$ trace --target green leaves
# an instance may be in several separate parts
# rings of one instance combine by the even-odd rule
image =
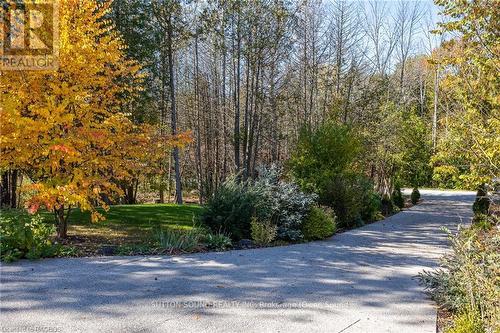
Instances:
[[[352,166],[361,152],[361,147],[360,140],[351,127],[344,125],[338,124],[333,121],[327,121],[316,130],[305,128],[301,131],[298,143],[294,153],[289,162],[292,174],[304,190],[319,193],[321,197],[322,189],[333,176],[342,172]]]
[[[0,248],[1,260],[9,262],[22,258],[35,259],[43,257],[50,257],[55,255],[57,251],[57,246],[51,242],[51,238],[55,232],[55,227],[44,222],[40,215],[29,216],[23,213],[13,215],[0,217]]]

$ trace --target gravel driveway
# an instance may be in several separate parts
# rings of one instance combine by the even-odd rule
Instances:
[[[337,235],[325,241],[283,247],[166,257],[111,257],[22,261],[1,266],[1,290],[0,325],[3,332],[275,332],[370,332],[435,333],[435,306],[425,297],[414,276],[423,269],[433,267],[446,248],[446,235],[439,230],[442,225],[451,228],[469,221],[474,192],[421,191],[424,202],[419,205],[379,222]]]

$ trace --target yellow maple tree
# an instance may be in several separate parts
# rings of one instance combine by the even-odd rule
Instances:
[[[25,207],[32,213],[42,207],[54,213],[59,237],[66,237],[69,212],[75,207],[92,212],[92,221],[104,218],[95,208],[100,205],[106,209],[106,200],[123,194],[117,183],[134,177],[134,168],[142,168],[145,161],[156,160],[150,156],[186,140],[175,138],[158,138],[154,127],[134,125],[121,111],[124,105],[130,102],[141,87],[142,79],[139,63],[125,58],[125,45],[107,17],[111,9],[111,1],[81,0],[59,0],[59,68],[54,71],[5,71],[0,74],[0,150],[2,157],[0,161],[0,170],[19,170],[31,180],[31,184],[21,189],[29,196]]]

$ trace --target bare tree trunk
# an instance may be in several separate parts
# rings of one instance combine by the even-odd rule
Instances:
[[[166,89],[167,85],[167,70],[166,57],[164,47],[161,50],[161,80],[160,103],[160,133],[162,137],[165,133],[165,123],[167,103]],[[163,171],[160,176],[159,183],[159,199],[160,203],[165,203],[165,190],[164,186],[165,176]],[[164,172],[166,162],[163,158],[159,165]]]
[[[222,59],[222,106],[223,128],[223,159],[222,178],[225,178],[228,172],[228,166],[227,168],[228,160],[228,144],[227,140],[228,136],[227,111],[226,104],[226,74],[227,76],[226,70],[227,52],[225,42],[225,34],[222,37],[222,50],[223,54]]]
[[[203,205],[203,199],[205,194],[203,190],[203,178],[202,169],[203,171],[202,160],[201,147],[202,143],[201,138],[201,124],[199,88],[199,65],[198,42],[198,35],[195,38],[195,69],[194,88],[196,111],[196,162],[197,175],[199,196],[199,203]]]
[[[173,28],[172,15],[169,14],[167,24],[167,51],[169,70],[169,80],[171,111],[171,132],[173,136],[177,135],[177,116],[174,75],[173,47]],[[177,204],[183,204],[182,191],[182,186],[180,170],[179,151],[179,147],[174,147],[173,150],[174,168],[175,172],[176,194],[175,198]]]
[[[17,190],[18,184],[17,186],[18,174],[19,174],[18,170],[6,170],[2,175],[1,183],[0,188],[1,195],[0,202],[0,206],[4,206],[10,208],[17,208],[18,205],[17,200],[18,199]]]
[[[234,154],[236,170],[238,173],[240,170],[240,82],[241,72],[240,74],[241,66],[241,42],[240,19],[240,9],[238,9],[237,28],[237,42],[236,50],[234,50],[234,41],[233,44],[233,53],[236,52],[237,54],[237,58],[235,66],[236,78],[235,76],[234,102],[235,111],[234,126]]]
[[[433,148],[434,152],[436,150],[437,140],[437,121],[438,103],[439,81],[439,69],[436,64],[435,76],[434,87],[434,108],[432,120],[432,138]]]

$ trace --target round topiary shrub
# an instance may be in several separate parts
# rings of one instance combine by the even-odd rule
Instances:
[[[319,207],[312,207],[309,214],[305,220],[302,225],[302,231],[305,239],[310,240],[316,240],[328,238],[334,234],[336,230],[336,218],[333,213],[328,213],[323,209]]]
[[[477,192],[475,201],[473,205],[473,210],[474,214],[484,214],[484,215],[488,214],[490,204],[490,200],[488,196],[488,193],[487,188],[485,184],[481,184],[483,185],[480,185]]]
[[[387,194],[383,196],[381,202],[382,210],[382,214],[386,216],[392,214],[393,212],[393,202],[392,202],[390,197]]]
[[[411,194],[411,201],[413,204],[417,204],[420,199],[421,196],[419,191],[418,188],[414,188]]]
[[[396,206],[401,209],[404,208],[404,199],[400,188],[398,187],[396,187],[393,192],[392,195],[392,201],[394,204]]]

